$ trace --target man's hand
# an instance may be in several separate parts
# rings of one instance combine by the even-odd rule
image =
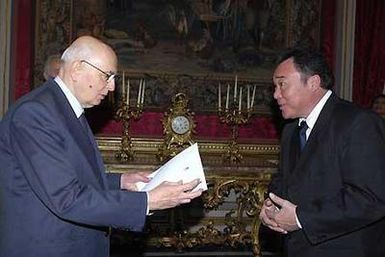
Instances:
[[[265,209],[266,220],[270,222],[269,224],[277,225],[279,227],[275,227],[271,225],[267,227],[269,227],[276,231],[283,233],[294,231],[299,229],[296,220],[296,208],[297,206],[287,200],[281,198],[270,192],[269,197],[273,205],[277,207],[274,211],[272,208]]]
[[[123,173],[121,176],[120,185],[121,189],[123,189],[133,191],[137,191],[137,189],[135,183],[139,182],[143,182],[148,183],[150,180],[147,176],[151,174],[150,172],[137,172],[135,173]]]
[[[158,210],[170,208],[183,204],[191,202],[191,200],[201,195],[203,191],[200,189],[193,192],[191,191],[202,182],[198,179],[196,179],[188,183],[183,184],[182,181],[176,182],[164,182],[152,190],[148,192],[149,201],[148,205],[150,210]]]
[[[271,218],[271,214],[269,217],[268,214],[268,213],[272,213],[280,211],[279,210],[278,206],[273,203],[268,197],[264,202],[262,207],[261,210],[259,217],[262,223],[263,224],[271,229],[280,233],[282,233],[286,234],[288,232],[279,226],[278,223],[273,219],[275,218]]]

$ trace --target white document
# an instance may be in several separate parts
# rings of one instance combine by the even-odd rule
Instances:
[[[199,152],[197,143],[195,143],[178,154],[158,169],[148,176],[153,179],[148,183],[141,182],[135,183],[139,191],[149,191],[165,181],[176,182],[181,180],[185,183],[189,182],[195,179],[200,179],[201,182],[194,190],[202,189],[203,191],[207,190],[207,186],[202,164]]]

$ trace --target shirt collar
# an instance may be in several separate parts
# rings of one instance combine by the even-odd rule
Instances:
[[[329,98],[331,96],[332,92],[331,90],[328,90],[325,94],[313,109],[309,115],[305,118],[300,118],[298,122],[299,125],[304,119],[306,122],[306,123],[310,129],[311,130],[312,130],[319,116],[321,111]]]
[[[54,80],[59,86],[62,91],[65,95],[71,107],[75,113],[77,118],[79,118],[84,111],[84,110],[79,102],[76,98],[72,93],[58,75],[54,79]]]

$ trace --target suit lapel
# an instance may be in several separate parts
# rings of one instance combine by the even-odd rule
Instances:
[[[297,162],[293,171],[296,175],[303,172],[307,172],[302,167],[308,158],[312,158],[312,154],[314,154],[315,150],[319,144],[323,143],[322,136],[328,126],[328,123],[333,112],[334,106],[339,100],[337,96],[333,93],[329,98],[325,104],[312,130],[304,148]]]
[[[104,164],[101,156],[98,149],[98,146],[95,139],[92,131],[87,121],[86,133],[92,145],[94,150],[94,155],[96,163],[97,161],[98,170],[103,170],[104,168]],[[107,182],[104,178],[104,176],[102,176],[101,181],[104,185],[105,188],[107,188]],[[83,124],[82,126],[82,127],[84,131]]]
[[[290,145],[289,159],[290,163],[289,167],[289,171],[291,174],[294,170],[298,162],[300,153],[299,148],[299,139],[297,126],[297,122],[295,122],[295,125],[293,129],[291,134]]]
[[[76,116],[67,99],[57,84],[54,81],[50,87],[55,96],[58,101],[58,105],[59,110],[63,117],[70,133],[78,144],[85,157],[92,168],[94,173],[101,185],[105,185],[104,179],[102,177],[101,170],[97,156],[97,152],[98,150],[95,142],[92,142],[89,137],[86,130],[85,130]]]

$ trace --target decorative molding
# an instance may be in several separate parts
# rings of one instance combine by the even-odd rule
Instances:
[[[256,171],[261,171],[261,168],[276,168],[278,161],[278,156],[280,149],[278,142],[275,140],[258,143],[252,143],[248,144],[242,143],[239,144],[239,149],[244,157],[241,164],[233,165],[225,164],[222,157],[227,151],[228,141],[196,140],[199,146],[199,150],[201,154],[203,163],[207,168],[208,172],[213,169],[221,168],[224,172],[228,170],[231,171],[236,166],[240,170],[250,167],[255,167]],[[157,157],[158,149],[162,148],[163,140],[161,139],[147,138],[131,138],[132,142],[132,148],[135,153],[135,158],[126,164],[129,166],[144,164],[143,167],[145,169],[149,167],[155,167],[161,164]],[[121,144],[121,137],[97,137],[98,145],[108,169],[117,172],[125,172],[124,168],[125,164],[119,162],[115,157],[115,153],[119,151]]]
[[[278,161],[279,147],[277,142],[263,142],[256,144],[239,144],[240,150],[244,156],[243,161],[235,165],[227,162],[223,162],[223,155],[227,149],[227,142],[222,141],[210,142],[200,140],[198,143],[208,185],[208,189],[200,199],[194,200],[191,204],[156,213],[148,218],[145,236],[140,240],[123,235],[118,240],[128,245],[138,245],[155,247],[170,248],[176,251],[180,251],[205,246],[225,246],[235,249],[239,247],[248,247],[252,249],[254,256],[261,257],[261,248],[259,242],[259,231],[260,223],[258,215],[272,174],[276,172]],[[120,138],[110,137],[98,137],[97,141],[108,171],[117,173],[155,170],[160,164],[157,158],[158,149],[162,146],[162,139],[146,139],[132,138],[132,146],[136,156],[128,162],[122,163],[115,158],[115,154],[120,148]]]
[[[0,2],[0,63],[0,120],[2,117],[5,113],[9,104],[10,77],[10,67],[11,35],[11,26],[12,0],[4,0]]]
[[[335,40],[336,58],[336,65],[334,73],[335,75],[335,88],[340,97],[349,101],[352,101],[353,82],[354,48],[355,26],[356,0],[343,0],[341,1],[337,1],[337,9],[336,13],[337,21],[336,42]]]
[[[259,240],[259,230],[260,222],[258,216],[259,211],[264,199],[264,193],[270,180],[270,176],[263,177],[257,176],[254,180],[239,178],[228,179],[224,178],[211,179],[213,185],[209,187],[209,191],[204,193],[203,197],[205,210],[216,209],[221,206],[233,191],[236,195],[236,208],[227,211],[221,220],[209,218],[206,222],[202,222],[200,227],[197,231],[192,232],[187,229],[183,229],[180,231],[176,231],[172,235],[159,238],[158,241],[162,247],[171,247],[175,250],[180,251],[198,246],[206,246],[211,245],[237,247],[251,245],[255,256],[261,256]],[[222,223],[222,228],[217,227]]]

